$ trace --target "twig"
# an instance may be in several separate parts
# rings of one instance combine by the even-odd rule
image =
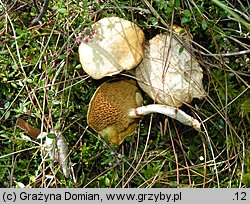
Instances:
[[[39,13],[38,7],[37,8],[36,0],[33,0],[34,4],[36,10],[39,14],[38,17],[32,20],[31,24],[33,25],[34,24],[38,23],[46,13],[48,8],[49,0],[45,0],[43,5],[42,8],[41,12]]]
[[[38,8],[36,0],[33,0],[33,2],[35,9],[38,15],[40,13],[39,8]]]
[[[237,52],[225,53],[216,54],[210,53],[205,53],[200,51],[193,48],[191,49],[194,50],[194,51],[199,53],[205,56],[221,56],[226,57],[240,55],[244,55],[250,53],[250,49]]]
[[[151,12],[149,9],[145,9],[136,7],[124,6],[111,6],[109,7],[105,7],[102,9],[118,9],[116,8],[121,9],[129,9],[138,11],[148,14],[152,13]]]

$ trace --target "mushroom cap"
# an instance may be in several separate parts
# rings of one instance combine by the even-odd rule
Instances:
[[[89,28],[89,32],[85,35],[79,47],[79,54],[80,60],[82,67],[88,75],[95,79],[99,79],[107,76],[111,76],[119,73],[124,70],[129,70],[133,68],[138,65],[141,61],[143,57],[144,41],[145,39],[143,31],[134,23],[117,17],[108,17],[100,20],[95,23]]]
[[[97,132],[102,136],[107,136],[109,141],[116,146],[122,143],[125,138],[133,133],[138,124],[138,119],[128,117],[128,114],[131,109],[142,105],[142,97],[134,80],[129,80],[125,79],[125,80],[114,81],[114,80],[103,83],[96,91],[93,96],[90,102],[87,115],[87,122],[90,127]]]
[[[185,48],[180,52],[182,46],[176,39],[172,38],[167,34],[159,34],[150,40],[148,44],[145,47],[144,58],[135,70],[135,74],[138,80],[139,86],[154,100],[158,103],[176,107],[180,107],[184,103],[190,103],[195,98],[201,99],[206,95],[202,85],[203,71],[198,63]]]

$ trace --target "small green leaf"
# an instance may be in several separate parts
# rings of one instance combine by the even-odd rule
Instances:
[[[175,2],[175,6],[178,7],[182,6],[181,5],[181,4],[180,0],[176,0]]]
[[[79,65],[75,65],[77,66],[74,68],[79,69],[82,67],[81,64],[77,64]]]
[[[170,0],[168,3],[168,4],[170,7],[174,6],[175,2],[174,0]]]
[[[48,132],[47,137],[51,139],[55,139],[56,137],[57,136],[53,133],[49,133]]]
[[[148,19],[154,26],[157,26],[158,25],[158,21],[157,18],[151,17]]]
[[[54,91],[52,90],[48,90],[47,93],[49,95],[53,95],[54,93]]]
[[[185,17],[190,17],[191,15],[191,14],[190,10],[184,10],[183,13]]]
[[[20,135],[23,140],[31,141],[31,138],[29,136],[25,135],[22,133]]]
[[[9,107],[10,103],[8,100],[4,105],[4,109],[7,109]]]
[[[10,115],[10,111],[7,111],[5,115],[5,120],[7,120],[8,119]]]
[[[25,83],[32,83],[32,79],[28,78],[26,78],[22,81]]]
[[[34,176],[30,176],[29,179],[32,183],[36,181],[36,177]]]
[[[58,8],[58,13],[60,14],[64,14],[68,11],[64,8],[60,8],[59,10]]]
[[[34,81],[32,79],[28,78],[27,81],[28,83],[32,83]]]
[[[61,123],[58,121],[54,127],[55,130],[60,130],[61,128]]]
[[[110,186],[110,179],[107,177],[105,177],[105,184],[106,186]]]
[[[172,13],[173,9],[172,7],[167,7],[165,10],[166,15],[167,14]]]
[[[20,79],[18,82],[19,86],[21,86],[22,88],[23,84],[21,80]]]
[[[54,105],[59,105],[60,103],[61,102],[57,100],[53,100],[52,103]]]
[[[16,84],[12,82],[11,81],[11,85],[15,88],[17,88],[17,84]]]
[[[59,59],[66,59],[66,55],[62,54],[63,55],[59,55]]]
[[[181,24],[184,24],[190,21],[190,19],[186,17],[183,17],[181,20]]]
[[[214,36],[216,40],[220,40],[222,37],[222,36],[218,34]]]
[[[184,46],[181,46],[179,49],[179,54],[183,52],[184,48]]]
[[[7,50],[3,50],[5,51],[0,51],[0,55],[4,55],[9,53],[9,51]]]
[[[23,183],[14,181],[16,185],[16,188],[25,188],[25,185]]]
[[[205,20],[203,18],[202,23],[202,28],[204,31],[207,27],[207,24]]]
[[[6,133],[2,133],[1,135],[0,133],[0,137],[7,138],[9,138],[9,135]]]

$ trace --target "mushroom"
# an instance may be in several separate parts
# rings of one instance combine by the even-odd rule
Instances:
[[[92,98],[88,109],[87,118],[87,122],[90,127],[97,132],[102,136],[107,135],[109,141],[116,146],[122,143],[125,137],[131,135],[134,131],[138,124],[138,117],[129,117],[129,112],[131,108],[135,108],[142,105],[142,97],[139,91],[135,81],[131,80],[125,80],[113,81],[113,80],[104,83],[97,89]]]
[[[87,118],[87,122],[90,127],[101,135],[102,137],[106,135],[109,141],[116,146],[122,143],[127,136],[132,135],[137,126],[138,126],[139,118],[147,114],[156,112],[164,114],[173,118],[181,122],[186,125],[193,126],[196,130],[200,130],[200,125],[199,121],[186,114],[186,113],[176,108],[165,105],[157,104],[153,104],[145,106],[142,106],[143,99],[141,94],[137,86],[135,81],[130,79],[126,79],[122,80],[112,80],[104,83],[97,89],[92,98],[88,109]]]
[[[133,68],[139,64],[143,58],[144,40],[145,39],[143,31],[134,23],[117,17],[108,17],[102,19],[98,21],[88,28],[85,29],[85,33],[81,34],[81,43],[79,47],[79,54],[80,60],[82,67],[88,75],[95,79],[100,79],[106,76],[111,76],[119,73],[124,70],[129,70]]]
[[[145,47],[144,57],[142,61],[135,70],[135,76],[137,77],[139,86],[154,100],[158,103],[169,105],[175,107],[180,107],[184,103],[190,103],[195,98],[202,99],[206,95],[202,84],[203,72],[198,62],[176,39],[167,34],[160,34],[153,37]]]

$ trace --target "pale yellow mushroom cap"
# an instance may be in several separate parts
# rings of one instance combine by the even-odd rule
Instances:
[[[88,32],[82,33],[82,38],[83,38],[79,47],[79,54],[80,60],[82,67],[86,73],[95,79],[99,79],[107,76],[111,76],[119,73],[124,70],[129,70],[133,68],[138,65],[141,61],[143,57],[144,49],[144,41],[145,39],[143,31],[134,23],[130,21],[116,17],[108,17],[100,20],[95,23],[90,27]]]
[[[145,45],[145,55],[142,61],[135,69],[135,75],[138,80],[138,83],[142,90],[146,92],[150,97],[158,103],[176,107],[180,107],[184,103],[190,103],[195,98],[201,99],[205,97],[205,93],[202,82],[203,76],[203,72],[197,60],[185,48],[180,52],[182,46],[179,41],[167,34],[158,34]]]
[[[122,143],[125,138],[133,133],[138,124],[138,119],[128,117],[128,114],[131,109],[142,105],[142,98],[134,80],[120,80],[118,81],[110,81],[103,84],[97,89],[92,98],[89,107],[87,115],[87,122],[91,128],[97,132],[102,136],[107,136],[109,141],[116,146]]]

